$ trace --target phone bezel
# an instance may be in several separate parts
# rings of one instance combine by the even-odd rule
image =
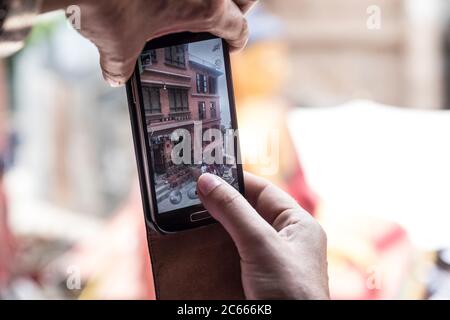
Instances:
[[[133,135],[135,147],[144,213],[147,222],[152,228],[161,233],[166,234],[195,228],[217,222],[212,218],[196,221],[191,221],[191,215],[207,211],[202,204],[196,205],[162,213],[158,212],[154,179],[150,156],[150,143],[146,137],[146,124],[145,115],[143,112],[143,101],[140,78],[139,66],[136,62],[135,72],[127,83],[127,91]],[[213,39],[221,39],[209,33],[194,33],[184,32],[165,36],[149,41],[144,47],[143,51],[177,45]],[[223,50],[225,73],[228,91],[231,123],[233,129],[238,129],[234,94],[228,44],[221,38]],[[236,163],[239,192],[244,195],[244,186],[242,164]],[[239,141],[235,137],[235,154],[239,156]]]

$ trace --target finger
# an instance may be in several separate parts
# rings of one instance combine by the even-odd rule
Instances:
[[[233,51],[242,49],[246,44],[248,40],[249,35],[249,31],[247,22],[242,12],[238,6],[231,0],[226,0],[222,12],[219,12],[217,19],[213,19],[214,21],[213,25],[210,30],[206,30],[213,34],[223,38],[227,41],[230,46],[230,49]]]
[[[220,10],[216,10],[215,16],[211,17],[209,25],[203,21],[192,24],[192,21],[187,21],[186,23],[174,28],[172,32],[188,31],[197,32],[207,31],[225,39],[229,43],[231,51],[239,50],[245,46],[248,40],[249,32],[247,23],[239,7],[231,0],[224,0],[224,3]],[[136,62],[141,51],[147,39],[139,41],[135,39],[134,44],[142,43],[142,47],[132,46],[123,46],[123,42],[119,43],[115,48],[111,48],[111,43],[103,49],[102,46],[98,46],[100,54],[100,62],[104,78],[114,87],[122,86],[129,78],[133,72]],[[157,35],[160,36],[169,32],[160,31]],[[245,1],[240,0],[244,6],[249,5]]]
[[[193,12],[197,12],[192,18],[186,19],[181,23],[165,30],[161,30],[157,34],[158,37],[168,33],[188,31],[193,32],[208,32],[224,39],[227,41],[232,51],[241,49],[247,44],[249,33],[247,22],[241,10],[233,0],[220,0],[200,1]],[[207,14],[207,18],[204,18],[204,14]]]
[[[241,12],[245,14],[246,13],[257,3],[257,0],[233,0],[238,7],[240,8]]]
[[[199,179],[197,183],[198,193],[203,204],[210,214],[223,225],[232,238],[240,252],[248,245],[260,244],[271,237],[275,235],[275,231],[255,210],[238,191],[223,180],[216,176],[211,174],[203,174]]]
[[[262,178],[246,172],[244,177],[246,197],[249,202],[264,219],[278,231],[290,224],[292,224],[302,220],[308,220],[312,218],[289,194],[277,187],[270,182]]]
[[[104,79],[113,87],[118,87],[124,85],[126,81],[130,78],[133,72],[136,65],[136,62],[142,49],[141,48],[137,48],[133,50],[128,49],[122,52],[122,47],[114,51],[110,50],[104,50],[101,48],[99,48],[100,58],[100,63]]]

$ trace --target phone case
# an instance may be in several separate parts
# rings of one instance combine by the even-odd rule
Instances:
[[[130,118],[133,140],[137,166],[141,196],[142,203],[143,207],[145,220],[147,225],[149,226],[155,231],[162,234],[166,234],[166,232],[162,230],[150,219],[147,218],[152,215],[150,215],[152,209],[150,204],[150,200],[147,188],[144,182],[147,178],[143,169],[140,164],[145,160],[141,148],[142,143],[139,132],[136,109],[136,104],[131,81],[127,81],[126,88],[128,103]]]

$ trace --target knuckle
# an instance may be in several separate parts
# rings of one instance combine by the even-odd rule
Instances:
[[[311,229],[313,233],[321,243],[327,243],[327,236],[325,231],[321,225],[315,220],[314,219],[312,225]]]
[[[243,22],[243,23],[240,36],[243,38],[247,38],[249,34],[249,27],[248,22],[244,17]]]
[[[319,239],[324,243],[327,243],[327,235],[325,231],[321,225],[317,223],[319,229],[318,232]]]
[[[203,1],[203,23],[206,28],[209,29],[213,28],[217,23],[217,22],[224,14],[226,10],[226,1],[224,0],[212,0],[208,1]]]
[[[233,190],[232,192],[228,191],[229,190],[224,190],[225,186],[219,186],[214,192],[213,198],[218,208],[220,208],[225,211],[235,207],[236,204],[241,196],[238,192]]]
[[[308,218],[304,218],[301,223],[303,227],[307,230],[310,235],[319,241],[325,243],[327,242],[327,236],[325,231],[320,223],[315,219],[311,216],[308,216]]]
[[[231,40],[233,40],[232,44],[236,49],[240,49],[244,47],[246,44],[248,40],[249,34],[249,28],[247,20],[244,18],[242,18],[242,24],[241,28],[236,34],[234,39]]]

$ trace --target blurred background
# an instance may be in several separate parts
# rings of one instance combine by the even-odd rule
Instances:
[[[329,239],[329,270],[331,294],[334,299],[450,299],[450,147],[450,64],[450,4],[445,0],[283,0],[264,0],[249,15],[251,38],[246,50],[232,55],[232,62],[239,126],[245,132],[258,132],[261,137],[276,130],[278,138],[276,171],[272,163],[248,163],[246,169],[266,177],[285,189],[323,224]],[[154,297],[125,91],[108,87],[102,79],[95,47],[76,33],[59,12],[41,16],[24,49],[0,64],[0,298],[23,299],[99,299],[103,298],[150,299]],[[242,153],[255,153],[254,137],[243,134],[241,144]]]

